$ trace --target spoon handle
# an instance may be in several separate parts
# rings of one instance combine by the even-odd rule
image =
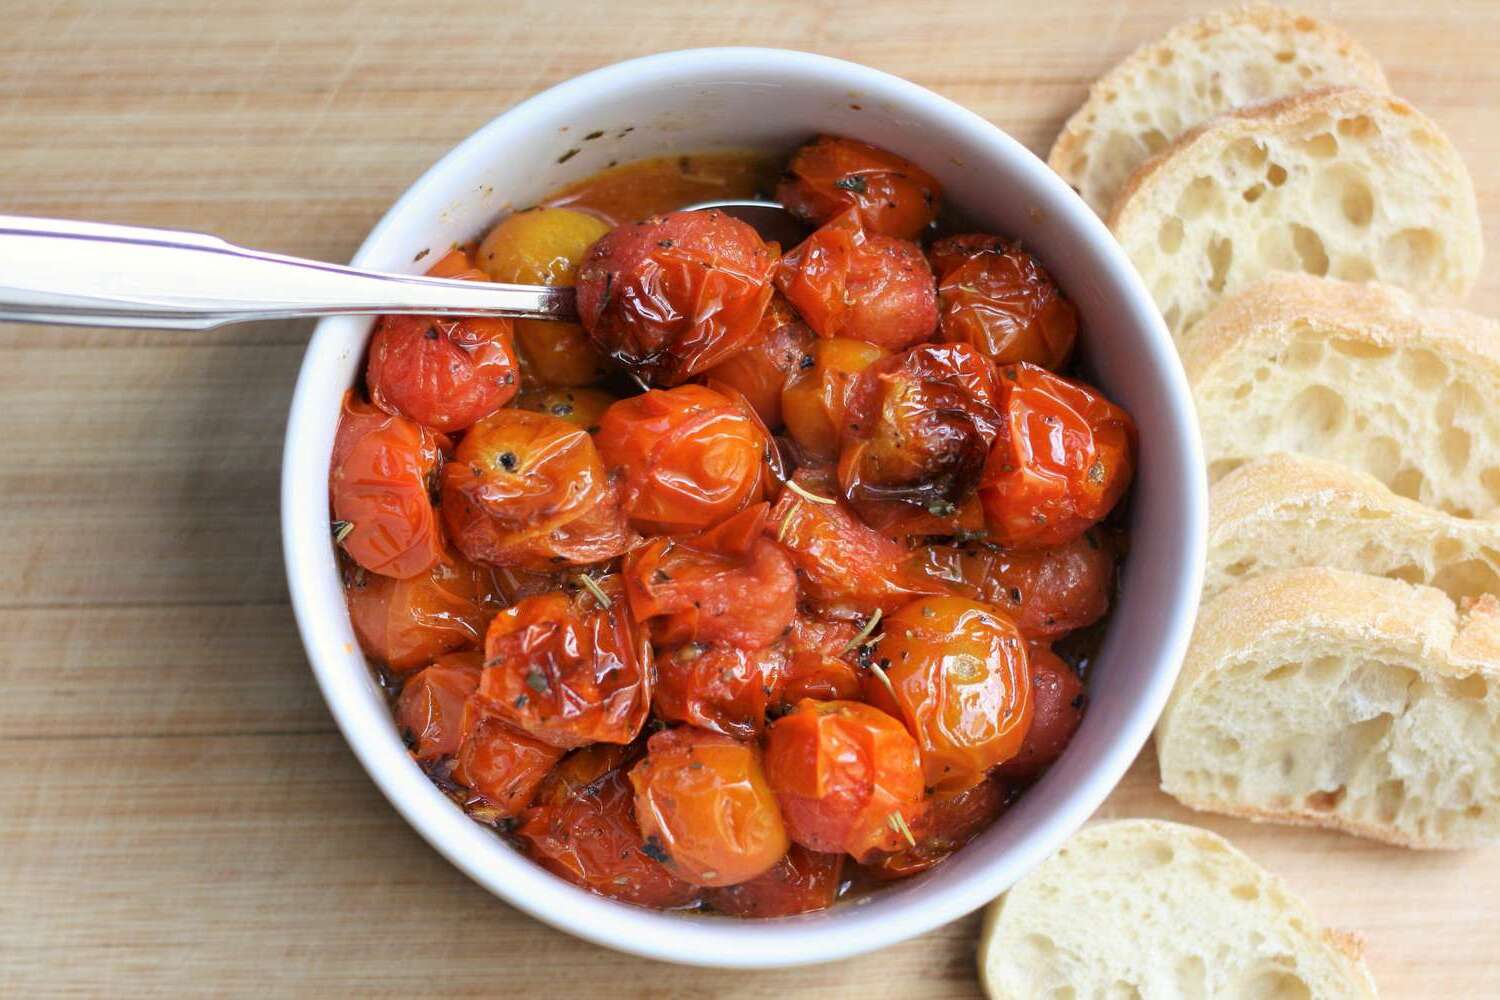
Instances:
[[[362,270],[246,249],[197,233],[50,219],[0,215],[0,321],[119,327],[205,329],[232,322],[309,316],[387,314],[475,315],[564,320],[576,319],[574,289],[429,278]]]

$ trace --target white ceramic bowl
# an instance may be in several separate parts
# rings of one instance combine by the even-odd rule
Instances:
[[[988,121],[912,83],[855,64],[793,51],[733,48],[666,53],[608,67],[561,84],[507,111],[453,150],[416,182],[378,224],[353,259],[356,266],[416,272],[415,252],[473,238],[507,211],[620,160],[732,147],[788,152],[818,131],[856,137],[905,155],[938,177],[948,200],[985,230],[1017,238],[1041,258],[1081,312],[1084,355],[1096,384],[1135,416],[1141,444],[1131,512],[1132,545],[1113,621],[1090,676],[1091,708],[1066,753],[1038,785],[970,846],[929,873],[825,912],[767,922],[653,912],[591,895],[536,867],[444,797],[411,761],[351,631],[330,539],[327,473],[341,395],[355,379],[371,324],[366,319],[338,318],[321,321],[304,359],[289,418],[283,470],[283,536],[292,603],[313,669],[340,729],[376,784],[423,837],[468,875],[513,905],[558,928],[623,951],[676,962],[746,968],[812,963],[877,949],[960,917],[995,897],[1062,843],[1099,806],[1140,750],[1168,696],[1189,636],[1201,580],[1206,511],[1205,478],[1189,392],[1169,335],[1127,259],[1101,223],[1035,156]]]

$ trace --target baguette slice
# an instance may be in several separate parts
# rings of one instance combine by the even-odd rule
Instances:
[[[1297,452],[1333,460],[1373,476],[1396,493],[1461,517],[1481,516],[1500,502],[1500,324],[1458,309],[1422,309],[1398,290],[1281,274],[1225,302],[1193,329],[1179,346],[1198,409],[1211,482],[1248,460],[1273,451]]]
[[[1176,688],[1156,731],[1162,789],[1190,807],[1260,820],[1333,828],[1407,847],[1457,849],[1500,839],[1500,601],[1486,595],[1461,613],[1440,590],[1341,570],[1302,568],[1256,577],[1224,592],[1202,611]]]
[[[1500,594],[1500,521],[1457,518],[1396,495],[1372,477],[1331,462],[1293,454],[1273,454],[1229,472],[1211,491],[1207,570],[1203,595],[1205,603],[1241,580],[1284,569],[1317,566],[1361,572],[1439,588],[1460,606],[1485,594]]]
[[[1101,216],[1106,214],[1128,177],[1138,166],[1189,128],[1234,107],[1330,86],[1355,86],[1382,93],[1390,89],[1376,60],[1346,33],[1326,22],[1270,4],[1257,3],[1209,14],[1179,24],[1157,41],[1142,46],[1095,82],[1084,105],[1067,121],[1049,156],[1049,163]]]
[[[990,907],[979,943],[980,978],[989,997],[1001,1000],[1044,998],[1284,997],[1375,998],[1376,989],[1353,938],[1325,929],[1283,883],[1214,833],[1191,826],[1146,818],[1098,823],[1087,827]]]
[[[1376,280],[1402,287],[1428,303],[1461,297],[1473,286],[1482,258],[1482,239],[1472,183],[1464,164],[1442,131],[1408,104],[1388,95],[1348,88],[1315,91],[1226,113],[1189,132],[1131,176],[1113,209],[1109,223],[1148,286],[1175,337],[1221,300],[1275,270],[1297,271],[1355,281]]]

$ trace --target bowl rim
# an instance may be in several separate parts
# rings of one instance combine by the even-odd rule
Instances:
[[[1142,329],[1147,364],[1166,388],[1170,424],[1181,428],[1177,459],[1198,474],[1184,477],[1180,531],[1193,558],[1173,580],[1158,667],[1134,699],[1117,736],[1047,818],[983,867],[984,874],[909,907],[908,920],[861,920],[858,905],[843,910],[848,919],[806,923],[795,917],[765,921],[701,918],[648,910],[590,894],[541,869],[457,809],[414,766],[396,767],[388,714],[378,737],[368,731],[376,722],[358,705],[369,676],[356,678],[337,661],[349,657],[342,639],[331,635],[314,598],[312,578],[334,560],[326,522],[326,464],[314,483],[300,439],[324,422],[313,374],[341,318],[320,320],[304,354],[291,404],[284,443],[281,500],[282,536],[291,605],[314,676],[345,741],[377,787],[417,833],[471,879],[535,919],[593,943],[646,958],[720,968],[774,968],[825,962],[862,954],[924,933],[974,911],[1032,869],[1076,831],[1110,794],[1143,747],[1170,695],[1190,638],[1204,571],[1207,523],[1206,473],[1189,385],[1165,324],[1125,253],[1093,211],[1031,151],[989,120],[941,95],[892,74],[837,58],[789,49],[733,46],[674,50],[614,63],[563,81],[504,110],[426,169],[378,221],[351,259],[358,266],[434,189],[451,192],[463,165],[516,122],[616,85],[677,76],[701,83],[705,68],[722,79],[743,65],[758,73],[780,68],[836,78],[871,99],[922,105],[922,115],[982,136],[995,155],[1055,194],[1048,209],[1064,216],[1064,225],[1100,252],[1103,277],[1130,307],[1131,323]],[[480,837],[504,850],[500,856],[485,848]]]

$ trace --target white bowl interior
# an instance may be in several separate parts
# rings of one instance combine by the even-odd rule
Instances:
[[[652,912],[590,895],[537,868],[446,800],[410,760],[351,631],[330,540],[326,476],[341,394],[355,379],[371,322],[353,317],[322,321],[303,363],[289,422],[283,476],[283,533],[292,599],[309,657],[334,716],[362,763],[393,804],[430,843],[481,884],[541,920],[601,944],[656,958],[706,965],[764,967],[829,960],[877,948],[953,920],[1002,892],[1055,848],[1097,808],[1139,751],[1164,703],[1186,647],[1201,581],[1206,505],[1203,465],[1186,383],[1168,334],[1125,258],[1100,222],[1038,159],[989,123],[923,88],[867,68],[810,54],[761,49],[720,49],[670,53],[612,66],[562,84],[508,111],[441,160],[387,214],[353,259],[356,266],[417,272],[416,252],[475,237],[500,216],[619,160],[729,148],[788,151],[818,131],[857,137],[910,157],[942,181],[946,198],[979,227],[1018,239],[1041,258],[1081,312],[1084,354],[1093,379],[1138,423],[1141,444],[1131,512],[1132,547],[1109,633],[1090,673],[1091,709],[1065,755],[1023,799],[968,848],[923,876],[819,914],[755,922]]]

